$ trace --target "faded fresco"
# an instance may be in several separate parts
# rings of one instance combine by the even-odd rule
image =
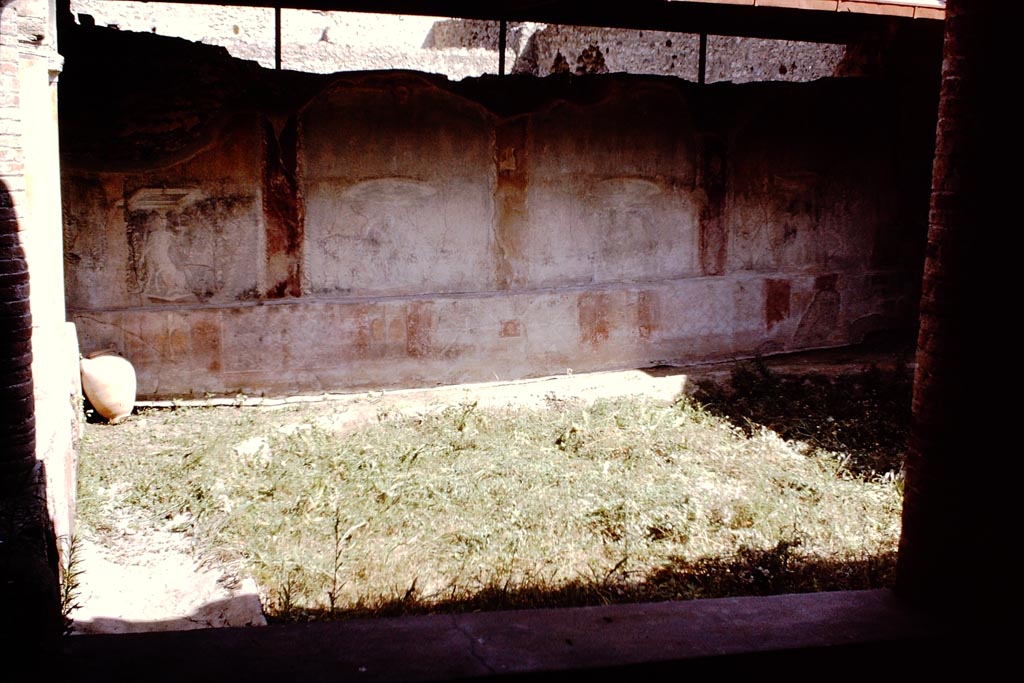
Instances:
[[[251,246],[259,236],[252,234],[251,211],[255,199],[250,195],[233,195],[206,198],[200,190],[184,191],[173,207],[154,207],[137,193],[134,201],[130,200],[126,223],[129,237],[131,292],[147,303],[195,303],[238,298],[257,287],[259,273],[245,263],[259,262]]]
[[[484,108],[421,80],[380,75],[368,83],[338,84],[316,98],[302,114],[303,145],[299,155],[302,169],[306,220],[305,283],[310,293],[329,295],[364,294],[406,294],[479,291],[493,288],[492,260],[493,168],[490,115]]]
[[[373,72],[317,77],[252,72],[253,83],[293,98],[261,110],[250,100],[189,130],[191,145],[160,142],[175,154],[151,168],[102,169],[104,158],[85,154],[99,142],[90,137],[64,173],[69,313],[79,329],[82,349],[118,347],[138,366],[140,396],[301,393],[519,378],[556,373],[740,357],[856,343],[875,334],[905,334],[913,330],[919,277],[914,271],[926,206],[911,203],[910,180],[927,177],[928,162],[887,117],[903,96],[892,83],[825,80],[812,83],[695,86],[675,79],[611,74],[567,80],[522,77],[469,79],[458,83],[411,72]],[[201,85],[179,90],[203,98]]]

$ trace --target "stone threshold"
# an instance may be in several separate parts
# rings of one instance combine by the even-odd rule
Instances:
[[[316,681],[409,681],[550,679],[602,674],[650,679],[675,678],[683,673],[789,672],[788,680],[837,676],[846,681],[851,671],[888,679],[897,671],[920,672],[934,665],[954,663],[953,653],[971,656],[971,650],[951,648],[952,632],[885,589],[572,608],[434,615],[188,631],[64,637],[56,671],[68,681],[144,680],[149,681],[229,681],[233,680]]]

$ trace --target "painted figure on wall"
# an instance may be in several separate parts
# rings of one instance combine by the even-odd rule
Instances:
[[[179,237],[169,225],[165,216],[157,213],[152,220],[152,227],[146,236],[139,265],[144,276],[142,280],[142,292],[146,298],[156,301],[182,301],[195,298],[190,289],[186,273],[179,264]]]

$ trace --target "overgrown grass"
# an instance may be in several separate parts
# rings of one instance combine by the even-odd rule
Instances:
[[[115,519],[190,534],[198,555],[257,578],[269,619],[296,620],[451,611],[544,607],[877,587],[890,584],[900,526],[902,445],[909,394],[903,377],[878,372],[853,379],[798,381],[749,368],[734,375],[731,387],[711,387],[669,405],[635,397],[586,405],[553,399],[545,410],[483,410],[466,403],[414,418],[380,416],[377,423],[342,432],[323,427],[330,404],[299,405],[280,409],[194,408],[144,411],[118,426],[88,425],[81,459],[79,511],[85,525],[99,535],[116,532]],[[881,417],[872,427],[857,423],[872,414]],[[824,417],[815,412],[824,405],[836,406]]]

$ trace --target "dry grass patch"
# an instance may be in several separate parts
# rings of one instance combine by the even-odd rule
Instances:
[[[833,392],[837,402],[806,397],[815,410],[835,404],[834,416],[806,410],[796,432],[770,430],[792,407],[793,384],[755,368],[734,375],[733,386],[713,387],[671,403],[635,398],[584,403],[552,399],[545,409],[484,410],[466,403],[414,417],[379,416],[374,423],[347,430],[329,429],[332,404],[295,405],[277,409],[195,408],[144,411],[120,425],[89,424],[82,447],[79,515],[93,534],[118,535],[126,519],[139,528],[175,529],[190,536],[197,555],[257,579],[269,619],[296,620],[446,611],[542,607],[875,587],[890,582],[900,527],[903,411],[889,409],[909,400],[909,384],[903,375],[880,373],[861,377],[860,392],[847,379],[800,381],[801,390]],[[846,421],[837,406],[857,401],[863,429],[849,448],[841,440]],[[751,408],[767,409],[773,390],[782,412],[775,419]],[[749,397],[748,415],[722,410],[740,403]],[[833,436],[832,442],[814,437],[816,430]]]

